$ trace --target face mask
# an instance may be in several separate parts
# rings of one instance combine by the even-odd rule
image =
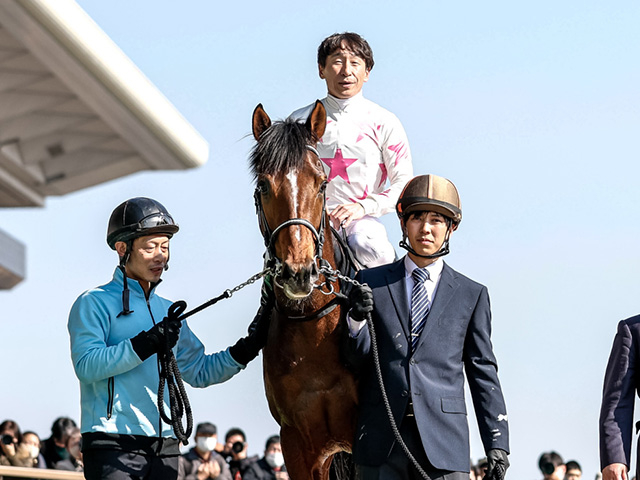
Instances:
[[[199,450],[203,452],[208,452],[213,451],[217,443],[217,439],[214,435],[213,437],[198,437],[196,440],[196,445]]]
[[[270,453],[265,456],[265,459],[268,464],[273,468],[279,468],[283,466],[284,464],[284,458],[282,453],[280,452],[276,452],[274,453]]]
[[[32,445],[27,445],[27,451],[29,455],[29,457],[33,459],[37,458],[39,454],[39,450],[38,446]]]

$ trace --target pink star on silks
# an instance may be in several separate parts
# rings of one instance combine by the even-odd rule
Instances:
[[[357,200],[363,200],[367,198],[368,196],[368,185],[366,185],[365,188],[364,192],[362,197],[356,197],[356,199],[350,198],[350,199],[353,203],[357,203]]]
[[[386,181],[388,177],[388,173],[386,165],[384,163],[380,163],[379,165],[382,172],[381,179],[378,185],[378,188],[380,188]]]
[[[405,144],[402,142],[397,143],[399,144],[389,146],[388,149],[396,153],[396,156],[395,165],[397,165],[401,155],[404,155],[406,148]]]
[[[337,147],[335,154],[333,158],[320,158],[330,169],[328,180],[329,182],[333,179],[339,176],[339,177],[343,178],[346,182],[350,184],[349,175],[348,177],[347,168],[358,160],[355,158],[347,158],[343,157],[341,149]]]

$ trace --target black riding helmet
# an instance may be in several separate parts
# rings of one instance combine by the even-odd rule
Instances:
[[[170,238],[180,229],[164,206],[155,200],[144,197],[135,197],[124,202],[114,209],[109,220],[107,235],[107,242],[114,251],[116,242],[121,241],[128,242],[141,236],[156,234],[166,234]]]
[[[107,232],[107,242],[111,249],[115,250],[116,243],[120,241],[125,242],[127,246],[125,255],[120,258],[119,267],[123,275],[123,310],[118,316],[133,313],[129,308],[129,292],[125,266],[130,255],[133,241],[138,237],[156,234],[164,234],[170,238],[180,229],[164,206],[155,200],[144,197],[135,197],[124,202],[115,208],[110,217]],[[169,268],[167,262],[165,269]]]

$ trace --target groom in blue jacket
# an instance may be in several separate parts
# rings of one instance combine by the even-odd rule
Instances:
[[[124,202],[111,213],[107,234],[107,244],[118,253],[120,261],[110,282],[87,291],[78,297],[71,310],[68,325],[73,366],[80,382],[82,447],[86,479],[135,480],[149,479],[176,480],[178,473],[179,443],[171,426],[161,419],[159,408],[169,413],[169,395],[165,384],[164,401],[159,402],[160,354],[171,348],[182,378],[191,385],[200,388],[226,381],[242,370],[259,352],[265,341],[270,306],[265,303],[259,310],[251,333],[229,348],[213,354],[205,354],[205,347],[187,325],[168,313],[172,302],[159,296],[155,291],[169,262],[169,241],[179,228],[163,205],[151,198],[137,197]]]
[[[403,190],[396,207],[403,233],[402,247],[409,251],[405,257],[391,264],[361,271],[355,279],[368,286],[353,289],[350,296],[352,307],[348,315],[349,331],[347,358],[360,373],[359,413],[353,451],[357,478],[361,480],[422,479],[421,469],[432,480],[468,480],[470,463],[469,435],[464,394],[465,373],[471,393],[481,436],[488,460],[487,480],[502,480],[509,465],[507,457],[509,450],[507,412],[497,373],[497,363],[491,345],[491,314],[487,288],[453,270],[441,258],[449,252],[450,237],[460,223],[462,216],[457,188],[449,180],[435,175],[424,175],[413,178]],[[380,388],[372,355],[372,333],[376,334],[379,362],[391,412],[397,428],[394,433]],[[364,320],[369,312],[372,316],[374,331],[370,331]],[[415,460],[411,461],[396,436],[397,432]]]

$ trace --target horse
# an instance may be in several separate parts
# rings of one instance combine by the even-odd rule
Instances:
[[[340,359],[340,344],[345,327],[343,307],[338,300],[339,284],[323,274],[323,266],[336,270],[339,244],[334,244],[326,208],[325,190],[327,179],[315,147],[325,130],[326,112],[321,102],[317,101],[306,123],[289,120],[272,122],[260,104],[254,110],[252,122],[253,135],[257,142],[251,154],[251,168],[256,181],[255,200],[261,232],[265,240],[267,264],[275,265],[273,278],[275,301],[266,345],[263,350],[263,368],[264,384],[270,412],[280,426],[281,442],[287,469],[292,480],[328,480],[333,457],[339,452],[350,452],[355,432],[357,405],[357,383],[353,374]]]

